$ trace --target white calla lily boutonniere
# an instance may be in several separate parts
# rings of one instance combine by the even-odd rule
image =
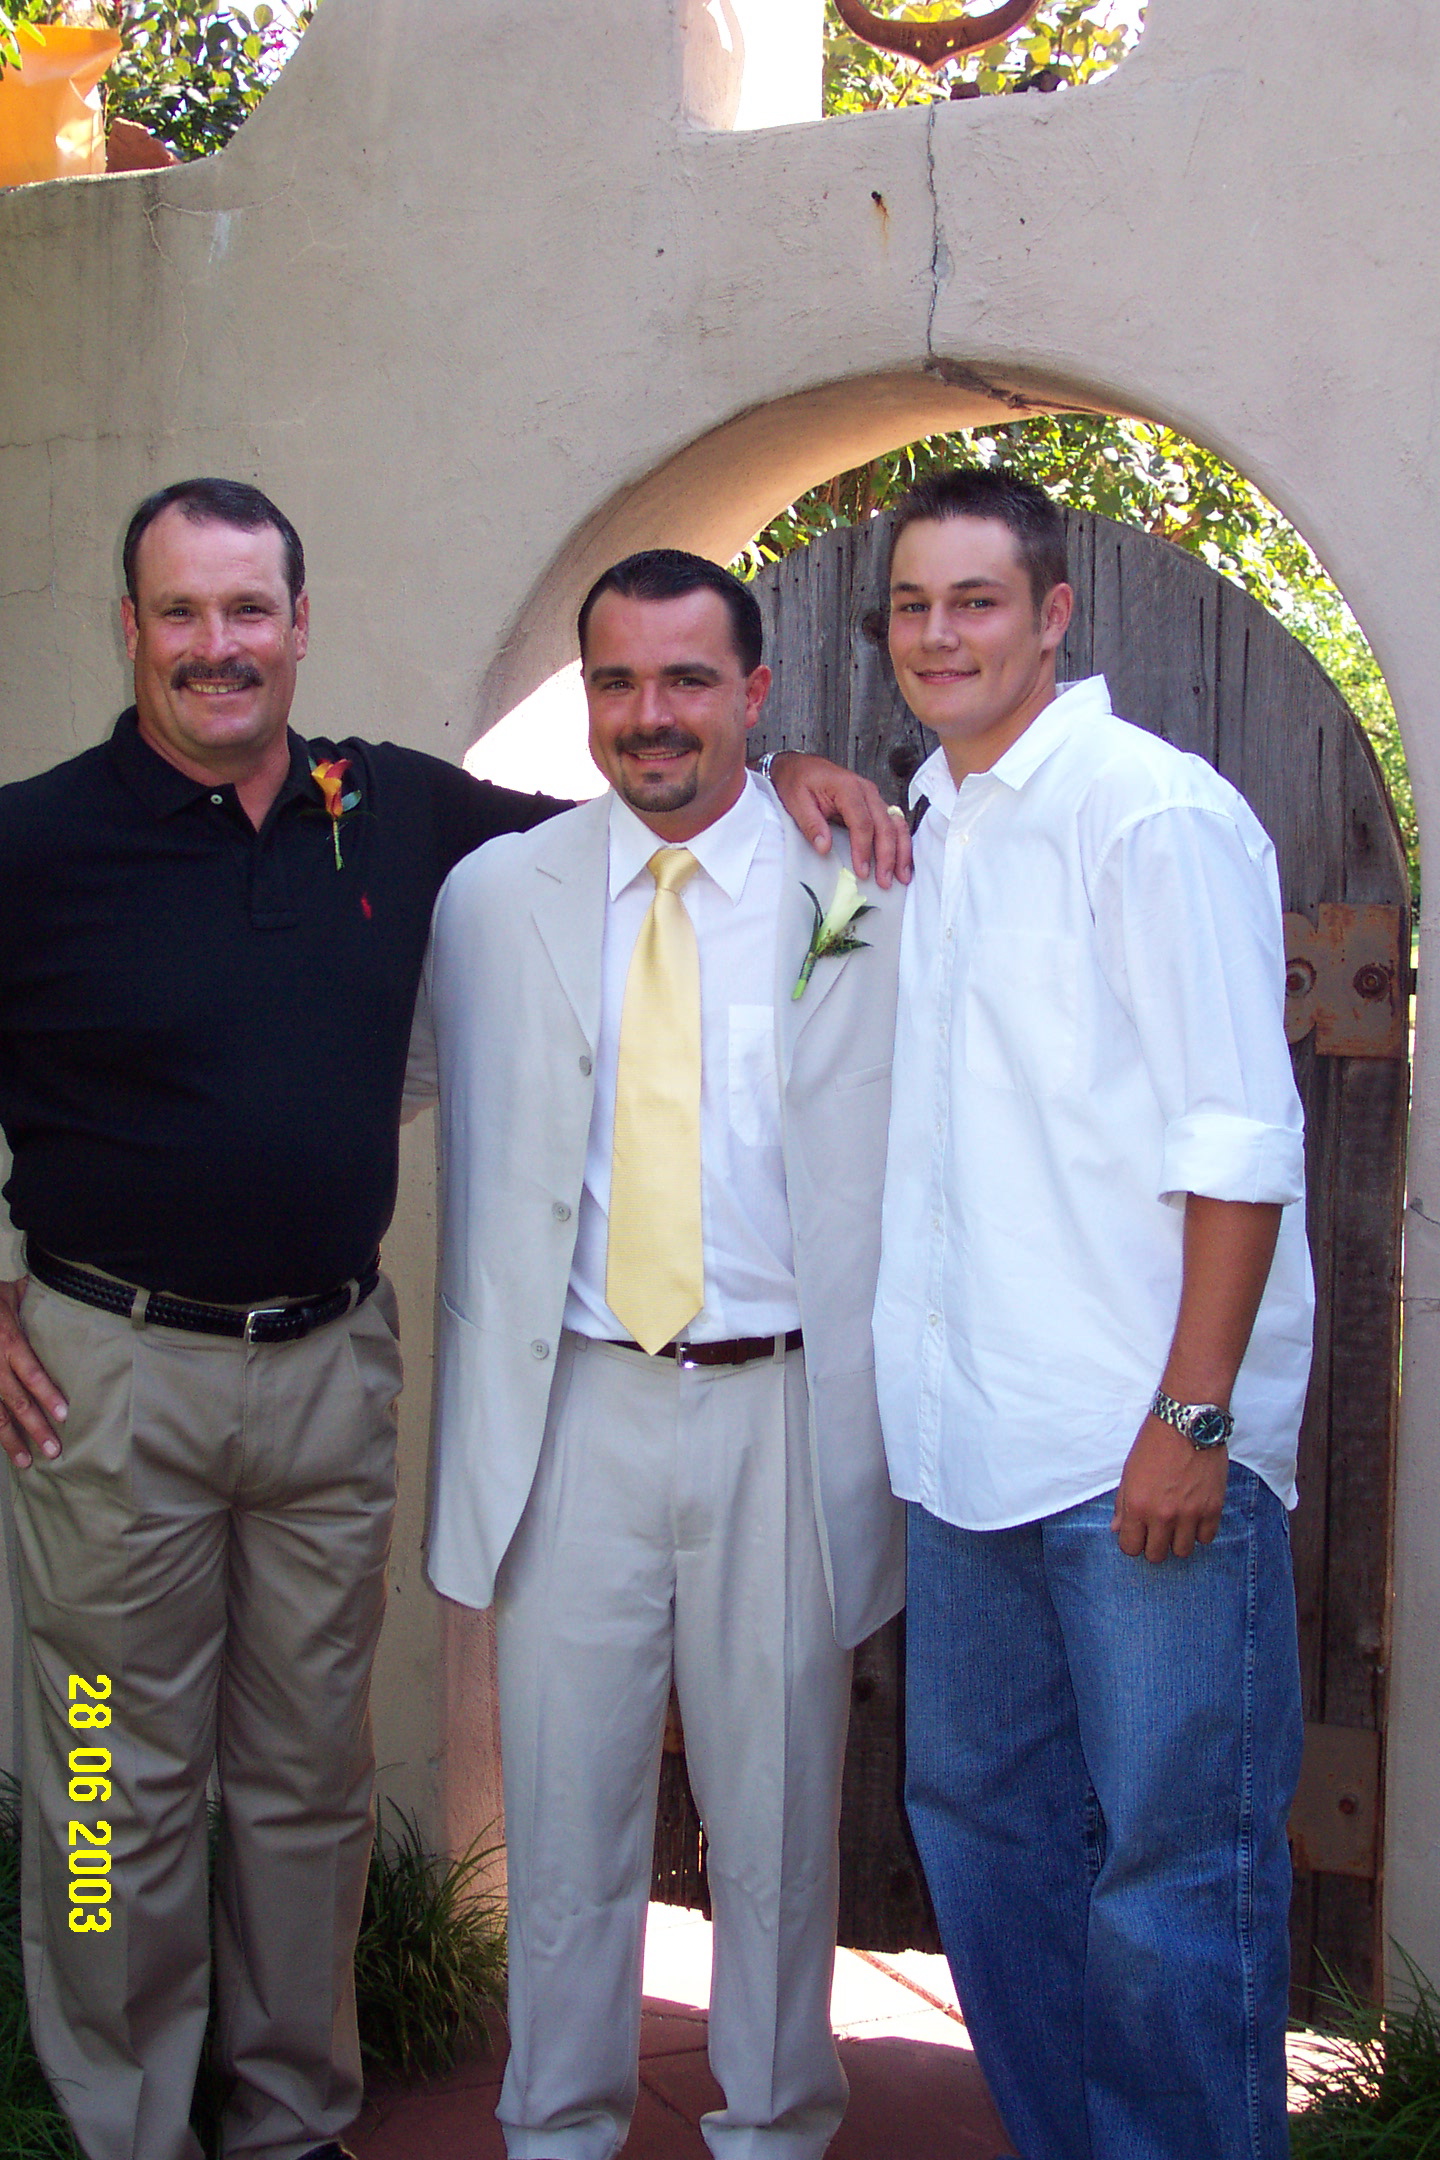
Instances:
[[[872,904],[865,902],[854,874],[848,866],[840,870],[829,909],[825,910],[809,885],[802,885],[814,908],[814,930],[791,999],[797,1002],[803,995],[818,960],[866,948],[866,942],[853,934],[853,925],[873,909]]]

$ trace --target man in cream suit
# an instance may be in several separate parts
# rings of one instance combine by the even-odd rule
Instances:
[[[610,2160],[623,2146],[636,2095],[641,1963],[664,1715],[675,1676],[692,1782],[706,1829],[716,1935],[709,2054],[727,2104],[703,2126],[711,2152],[728,2160],[819,2160],[842,2117],[847,2092],[828,2024],[838,1878],[837,1827],[852,1648],[903,1602],[903,1532],[886,1474],[869,1352],[903,889],[868,892],[874,906],[792,995],[816,927],[807,884],[827,910],[847,871],[810,848],[744,759],[768,685],[754,597],[725,571],[694,556],[656,550],[609,570],[587,598],[579,622],[594,755],[612,790],[533,834],[497,841],[456,866],[439,899],[417,1026],[411,1095],[440,1094],[444,1222],[437,1457],[428,1566],[441,1593],[478,1608],[496,1602],[509,1867],[511,2055],[499,2109],[512,2160]]]

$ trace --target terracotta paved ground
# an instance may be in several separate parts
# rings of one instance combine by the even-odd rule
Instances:
[[[841,1952],[831,2010],[851,2088],[850,2110],[828,2160],[992,2160],[1010,2152],[964,2032],[943,1960],[914,1954],[882,1959]],[[640,2100],[624,2160],[709,2160],[698,2126],[700,2115],[721,2103],[705,2054],[710,1930],[696,1915],[653,1907],[647,1952]],[[376,2096],[348,2140],[360,2160],[504,2160],[504,2145],[493,2113],[503,2069],[503,2026],[498,2026],[496,2051],[476,2054],[451,2077],[422,2090]]]
[[[882,1957],[842,1951],[838,1956],[831,2014],[851,2087],[850,2109],[827,2160],[992,2160],[1011,2153],[970,2048],[944,1959],[915,1953]],[[640,2100],[624,2160],[709,2160],[698,2126],[700,2115],[720,2103],[705,2053],[711,1929],[697,1914],[652,1906],[647,1940]],[[493,2116],[505,2059],[503,2020],[495,2020],[495,2049],[477,2053],[451,2077],[425,2089],[375,2097],[348,2140],[359,2160],[504,2160],[503,2139]],[[1305,2105],[1305,2077],[1345,2052],[1340,2042],[1297,2031],[1290,2036],[1291,2107]]]

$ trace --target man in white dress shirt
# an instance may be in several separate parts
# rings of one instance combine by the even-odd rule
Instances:
[[[624,2143],[636,2097],[641,1962],[663,1726],[674,1673],[692,1784],[706,1831],[715,1941],[709,2052],[726,2104],[702,2126],[711,2151],[730,2160],[819,2160],[842,2116],[846,2089],[828,2024],[838,1881],[837,1828],[852,1646],[897,1610],[903,1594],[903,1514],[888,1488],[870,1346],[903,888],[868,892],[875,905],[793,994],[816,925],[807,883],[827,909],[849,870],[813,851],[745,763],[746,741],[769,685],[754,596],[713,563],[659,550],[610,570],[587,598],[579,626],[594,753],[612,792],[554,820],[537,844],[481,849],[452,873],[439,899],[417,1026],[410,1095],[438,1094],[445,1225],[430,1577],[446,1596],[496,1609],[508,1851],[511,2051],[499,2112],[513,2160],[611,2160]]]
[[[994,471],[961,471],[923,482],[900,509],[892,558],[890,647],[901,694],[941,745],[913,780],[917,866],[905,922],[876,1332],[881,1407],[894,1488],[909,1504],[907,1804],[968,2023],[1009,2132],[1026,2160],[1273,2160],[1287,2153],[1284,2047],[1290,1874],[1285,1833],[1302,1732],[1287,1516],[1309,1363],[1312,1293],[1304,1231],[1302,1121],[1283,1031],[1284,948],[1274,851],[1246,804],[1209,766],[1113,716],[1101,677],[1057,691],[1055,659],[1072,611],[1060,515],[1042,492]]]

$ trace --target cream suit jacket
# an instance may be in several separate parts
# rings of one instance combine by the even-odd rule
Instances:
[[[436,1427],[428,1547],[429,1576],[441,1594],[480,1609],[493,1601],[496,1574],[529,1497],[544,1431],[572,1259],[592,1111],[609,854],[609,794],[524,833],[499,837],[455,866],[438,897],[420,995],[406,1099],[412,1109],[438,1094],[442,1216]],[[775,994],[784,1155],[808,1382],[810,1435],[821,1536],[838,1642],[858,1643],[903,1604],[903,1512],[890,1491],[875,1392],[870,1320],[878,1263],[903,888],[866,891],[877,908],[857,926],[869,949],[820,961],[802,1000],[790,997],[814,922],[802,881],[827,905],[847,849],[839,835],[829,857],[818,856],[786,817],[785,893]]]

